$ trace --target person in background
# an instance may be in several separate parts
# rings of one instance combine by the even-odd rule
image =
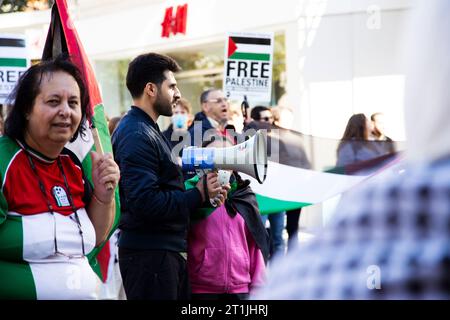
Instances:
[[[250,116],[252,120],[244,127],[244,131],[252,129],[256,130],[260,129],[264,129],[268,130],[272,128],[273,122],[273,116],[271,112],[270,108],[269,108],[265,106],[256,106],[251,109]]]
[[[240,105],[236,104],[237,103],[234,103],[230,104],[230,117],[228,121],[228,124],[232,125],[232,126],[237,134],[241,134],[244,128],[244,119]]]
[[[224,204],[215,208],[201,209],[191,215],[191,221],[188,236],[188,258],[187,262],[192,292],[192,299],[197,300],[238,300],[247,299],[250,292],[264,283],[265,261],[268,257],[269,251],[269,240],[268,235],[261,221],[255,195],[249,186],[249,181],[243,181],[237,172],[219,170],[219,178],[223,187],[232,185]],[[233,146],[226,138],[223,137],[212,142],[206,141],[203,147],[212,147],[219,148]],[[198,175],[186,182],[187,188],[193,187],[198,180]]]
[[[185,99],[181,98],[175,105],[171,119],[171,123],[167,129],[163,133],[163,134],[171,144],[172,149],[177,148],[174,153],[180,157],[181,157],[182,149],[190,145],[190,141],[187,130],[192,117],[191,110],[191,104]]]
[[[273,124],[278,127],[280,127],[286,129],[291,129],[293,124],[294,116],[292,109],[288,107],[282,106],[271,107],[271,109],[273,117]]]
[[[189,298],[190,293],[186,262],[186,238],[190,213],[200,207],[210,199],[216,199],[220,206],[226,198],[226,191],[220,186],[216,173],[210,173],[189,190],[185,190],[183,176],[177,161],[173,158],[169,142],[162,134],[157,123],[160,116],[172,116],[176,103],[181,97],[174,74],[181,68],[171,57],[154,53],[146,53],[138,56],[130,62],[126,79],[126,85],[131,94],[134,104],[120,122],[113,134],[112,141],[115,158],[122,171],[120,186],[121,212],[119,248],[119,263],[127,300],[141,299],[164,300],[184,300]]]
[[[384,114],[380,112],[379,112],[372,114],[370,118],[372,123],[372,129],[370,135],[370,140],[385,141],[392,141],[392,139],[386,136],[385,133],[385,127]]]
[[[450,299],[450,196],[450,98],[447,79],[450,72],[450,2],[446,0],[418,1],[411,13],[413,18],[409,35],[409,45],[405,48],[406,74],[405,99],[405,122],[407,145],[405,161],[368,180],[350,191],[342,200],[332,222],[307,246],[299,247],[284,259],[273,265],[269,271],[267,285],[252,297],[256,299],[311,299],[388,299],[395,300]]]
[[[229,104],[228,99],[220,89],[212,88],[203,92],[200,97],[201,111],[195,115],[193,122],[188,130],[191,138],[191,146],[195,146],[200,147],[204,141],[212,141],[214,136],[226,136],[233,142],[233,137],[228,136],[226,129],[227,122],[229,121]]]
[[[9,110],[5,125],[5,135],[0,138],[0,179],[3,183],[0,196],[0,299],[98,299],[99,280],[88,261],[89,253],[104,242],[111,230],[115,214],[115,189],[120,177],[119,169],[111,153],[101,155],[91,151],[93,186],[87,179],[78,158],[65,145],[80,136],[85,137],[87,108],[89,108],[89,95],[79,69],[71,62],[63,57],[44,61],[30,67],[20,78],[13,92],[12,105]]]
[[[359,162],[376,158],[380,155],[380,151],[375,144],[369,142],[369,135],[373,128],[370,121],[364,114],[360,113],[352,115],[349,119],[345,130],[337,149],[337,161],[336,166],[340,167]]]
[[[232,141],[234,145],[244,142],[246,138],[242,135],[244,126],[244,119],[241,108],[237,103],[231,103],[230,106],[229,118],[225,127],[226,135]]]
[[[267,215],[261,215],[261,218],[264,225],[266,224],[267,220],[269,220],[270,226],[270,240],[271,244],[270,257],[274,256],[277,254],[284,254],[285,248],[285,243],[283,237],[283,232],[285,225],[285,221],[286,211],[274,213]],[[274,128],[273,123],[273,116],[270,109],[264,106],[256,106],[251,109],[251,116],[252,120],[249,124],[244,130],[255,129],[253,130],[264,129],[269,130]]]
[[[108,122],[108,130],[110,134],[111,137],[113,133],[118,124],[122,118],[122,116],[112,117]]]
[[[385,135],[385,130],[384,113],[378,112],[371,115],[372,130],[369,139],[371,140],[378,141],[381,142],[377,144],[382,150],[379,152],[386,153],[391,153],[395,152],[394,142],[391,138]]]
[[[286,107],[277,106],[272,108],[271,109],[273,116],[273,128],[280,129],[279,134],[280,142],[279,157],[283,157],[285,152],[289,159],[289,163],[284,163],[305,169],[310,169],[311,165],[310,162],[302,145],[289,146],[289,141],[284,140],[288,140],[289,130],[292,124],[293,118],[293,114],[291,109]],[[297,245],[298,241],[299,225],[301,212],[302,208],[290,210],[286,210],[286,229],[288,236],[287,250],[290,251]],[[289,151],[285,149],[290,148]],[[298,149],[296,151],[292,148]]]

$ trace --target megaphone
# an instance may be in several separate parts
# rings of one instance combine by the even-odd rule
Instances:
[[[183,149],[182,158],[182,169],[186,172],[198,172],[203,170],[210,171],[215,169],[220,170],[231,170],[241,172],[253,177],[262,184],[266,178],[267,172],[267,149],[266,138],[262,132],[258,131],[253,137],[242,143],[231,147],[219,148],[208,148],[188,147]]]

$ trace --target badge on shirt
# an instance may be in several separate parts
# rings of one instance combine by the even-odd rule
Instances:
[[[52,193],[59,207],[63,207],[70,206],[70,203],[68,199],[67,194],[63,187],[59,186],[54,186],[52,189]]]

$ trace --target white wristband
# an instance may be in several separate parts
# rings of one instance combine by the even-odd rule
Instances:
[[[216,199],[210,199],[210,202],[213,207],[217,207],[218,205],[215,200]]]

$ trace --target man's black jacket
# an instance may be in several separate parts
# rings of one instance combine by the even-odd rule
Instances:
[[[126,114],[113,134],[112,141],[115,159],[120,168],[121,176],[119,184],[122,217],[119,226],[122,231],[119,242],[120,247],[132,249],[151,250],[168,250],[180,252],[186,251],[186,235],[190,212],[200,206],[202,202],[201,195],[197,188],[186,191],[184,187],[183,178],[181,170],[172,160],[169,142],[162,135],[157,124],[140,108],[132,106],[131,110]]]

